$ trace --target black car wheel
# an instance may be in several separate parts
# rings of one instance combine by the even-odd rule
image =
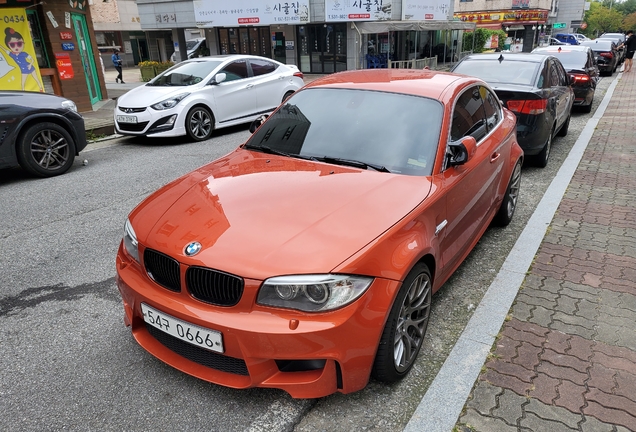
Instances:
[[[543,168],[547,166],[548,161],[551,149],[551,145],[553,137],[554,131],[554,127],[551,131],[543,148],[539,154],[535,156],[536,166]]]
[[[211,112],[206,107],[198,106],[191,109],[186,118],[185,124],[188,135],[190,138],[196,141],[200,141],[208,139],[212,135],[214,122]]]
[[[44,122],[35,124],[29,127],[19,137],[16,150],[19,164],[27,171],[33,175],[41,177],[49,177],[66,173],[73,163],[75,155],[75,144],[70,134],[62,127],[57,124],[48,122]]]
[[[426,333],[430,313],[432,293],[432,278],[428,266],[419,262],[411,271],[405,279],[392,307],[382,335],[374,363],[372,373],[375,378],[383,382],[390,383],[397,381],[407,375],[413,365],[421,347]]]
[[[517,162],[512,172],[511,177],[500,207],[494,219],[495,224],[499,226],[507,226],[512,220],[517,204],[517,203],[521,181],[521,162]]]
[[[283,96],[282,103],[284,103],[294,92],[292,91],[287,91],[289,92],[285,93],[284,98]]]
[[[590,113],[592,109],[593,103],[593,97],[589,104],[581,107],[581,111],[585,113]]]
[[[568,114],[568,116],[566,120],[559,130],[558,135],[559,137],[563,137],[567,136],[568,131],[571,117],[571,114]]]

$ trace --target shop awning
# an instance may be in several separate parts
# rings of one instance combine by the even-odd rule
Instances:
[[[486,24],[479,24],[478,23],[477,28],[482,28],[496,30],[502,30],[502,23],[490,23]]]
[[[369,34],[386,33],[390,31],[426,31],[449,30],[475,30],[476,24],[471,22],[432,20],[425,20],[423,21],[386,21],[364,22],[356,22],[354,23],[361,34]]]

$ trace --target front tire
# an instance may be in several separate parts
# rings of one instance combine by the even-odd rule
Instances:
[[[51,177],[65,173],[72,166],[75,155],[75,146],[74,141],[69,133],[62,127],[57,124],[48,122],[44,122],[35,124],[29,127],[19,137],[16,150],[19,164],[24,169],[34,176],[43,177]]]
[[[517,204],[521,180],[521,162],[517,162],[514,168],[500,207],[494,219],[495,224],[503,227],[508,225],[512,220]]]
[[[571,117],[571,114],[569,114],[566,120],[559,130],[558,135],[559,137],[563,137],[567,136],[568,131]]]
[[[380,340],[371,375],[376,379],[386,383],[393,383],[405,377],[413,366],[423,342],[426,332],[430,314],[432,293],[432,279],[430,271],[426,264],[418,263],[406,277],[392,307]]]
[[[201,141],[209,139],[214,129],[214,120],[210,111],[206,108],[201,106],[193,107],[186,116],[185,125],[188,135],[192,140]]]
[[[542,168],[546,167],[548,162],[551,149],[554,129],[552,129],[545,144],[543,148],[539,154],[535,156],[536,165]]]

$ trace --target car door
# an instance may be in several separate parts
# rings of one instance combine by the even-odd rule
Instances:
[[[504,159],[501,154],[502,139],[499,131],[502,120],[502,109],[496,96],[485,86],[475,85],[465,89],[458,97],[452,111],[450,141],[457,141],[468,135],[475,137],[477,144],[476,153],[463,165],[445,168],[443,175],[444,188],[447,192],[447,215],[446,226],[440,238],[440,245],[444,269],[451,271],[465,255],[467,250],[487,227],[497,192],[498,185],[501,180]],[[488,110],[483,106],[487,100]]]
[[[249,62],[252,70],[254,86],[256,93],[257,112],[262,113],[270,112],[278,106],[282,101],[285,83],[284,68],[273,62],[266,59],[259,59],[251,58]]]
[[[569,109],[571,105],[570,97],[571,93],[571,89],[566,84],[565,71],[562,72],[564,76],[562,78],[560,69],[563,69],[557,59],[554,58],[550,59],[548,77],[548,106],[554,117],[557,131],[566,119],[569,113]]]
[[[237,123],[241,121],[246,121],[256,112],[256,93],[250,80],[248,69],[248,64],[246,59],[238,59],[230,63],[221,69],[220,73],[226,73],[226,79],[217,85],[210,86],[212,91],[215,104],[214,112],[215,120],[220,124],[232,122]]]

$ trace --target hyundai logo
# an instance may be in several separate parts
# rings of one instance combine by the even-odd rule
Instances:
[[[193,256],[197,254],[201,249],[201,244],[197,242],[192,242],[192,243],[187,244],[184,251],[187,256]]]

